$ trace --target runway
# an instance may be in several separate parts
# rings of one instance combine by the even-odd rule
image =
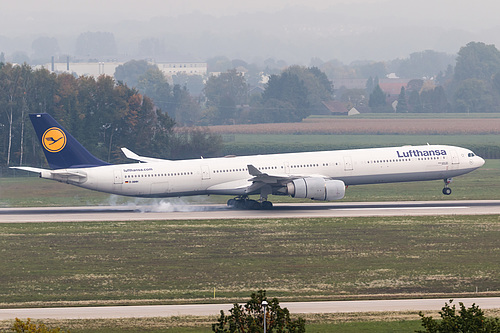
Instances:
[[[233,304],[193,304],[191,305],[167,305],[133,306],[85,307],[50,308],[0,309],[0,320],[5,320],[18,318],[47,319],[88,319],[111,318],[136,318],[182,316],[214,316],[220,314],[220,310],[224,310],[226,314]],[[342,313],[365,312],[412,311],[440,310],[450,299],[407,299],[405,300],[382,300],[348,301],[297,302],[282,302],[279,306],[288,308],[291,313],[303,314],[314,313]],[[500,298],[489,297],[485,298],[468,298],[454,299],[453,303],[458,307],[459,302],[463,302],[466,307],[470,307],[474,303],[482,309],[493,309],[500,308]]]
[[[58,222],[111,221],[164,220],[217,219],[247,219],[270,218],[299,218],[383,216],[463,215],[493,215],[500,214],[500,200],[464,200],[460,201],[412,201],[390,202],[371,202],[295,203],[277,204],[270,210],[243,210],[229,209],[225,205],[209,204],[177,204],[162,200],[158,205],[91,206],[75,207],[8,208],[0,208],[0,223]]]

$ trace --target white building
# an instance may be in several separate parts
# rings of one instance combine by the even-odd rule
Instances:
[[[67,73],[72,74],[74,73],[78,76],[93,76],[97,78],[98,76],[103,75],[114,76],[116,68],[124,63],[122,62],[66,62],[62,63],[49,63],[42,66],[50,71],[58,73]]]
[[[201,62],[166,62],[164,63],[156,63],[159,69],[167,76],[171,77],[178,74],[195,75],[207,76],[208,68],[207,63]]]
[[[124,62],[59,62],[55,63],[48,63],[42,66],[52,72],[61,73],[67,73],[71,74],[74,73],[78,76],[92,76],[96,77],[103,75],[114,76],[117,67],[124,64]],[[163,72],[165,76],[170,77],[177,74],[196,75],[206,76],[208,69],[207,63],[199,62],[170,62],[166,63],[150,63],[157,66],[159,70]]]

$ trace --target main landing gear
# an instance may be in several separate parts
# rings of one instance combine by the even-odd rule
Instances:
[[[451,188],[449,188],[449,184],[452,182],[452,178],[448,178],[444,179],[444,181],[445,184],[443,189],[442,192],[445,195],[450,195],[452,192]]]
[[[244,209],[252,209],[256,210],[263,209],[271,209],[273,206],[272,202],[265,200],[260,201],[249,199],[248,196],[240,196],[233,199],[229,199],[227,202],[227,206],[231,208]]]

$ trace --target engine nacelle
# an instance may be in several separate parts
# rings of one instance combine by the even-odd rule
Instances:
[[[343,198],[345,194],[345,185],[343,181],[339,180],[326,180],[320,177],[311,177],[309,178],[304,178],[296,179],[289,183],[287,183],[287,194],[295,198],[307,198],[315,200],[329,201],[334,200],[339,200]]]

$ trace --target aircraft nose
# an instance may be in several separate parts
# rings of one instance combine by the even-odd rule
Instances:
[[[478,161],[479,167],[483,166],[485,164],[485,160],[483,158],[479,157],[478,156],[479,160]]]

